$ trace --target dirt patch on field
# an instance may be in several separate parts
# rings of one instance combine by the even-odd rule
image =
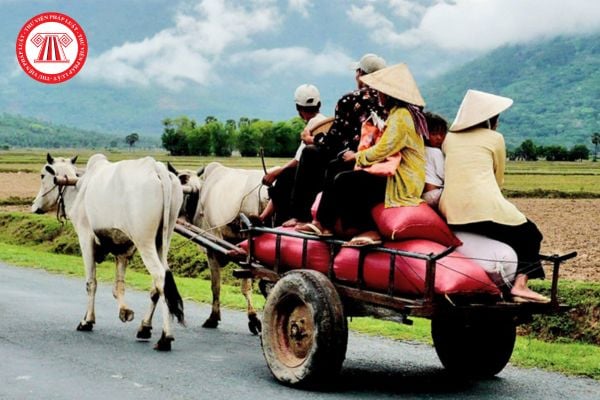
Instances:
[[[526,216],[536,223],[544,236],[542,247],[542,254],[562,254],[572,251],[577,251],[579,256],[568,262],[561,269],[561,276],[573,280],[593,281],[600,282],[600,199],[520,199],[510,199]]]
[[[561,277],[567,279],[600,282],[600,199],[539,199],[518,198],[510,200],[535,223],[536,223],[544,235],[544,240],[542,246],[542,254],[562,254],[573,251],[577,251],[578,255],[575,259],[568,262],[561,268]],[[22,198],[35,197],[39,188],[39,174],[29,173],[0,173],[0,200],[16,197]],[[29,212],[29,205],[16,205],[14,206],[1,206],[0,210]]]
[[[40,174],[17,172],[15,173],[0,173],[0,200],[9,198],[10,197],[18,197],[23,198],[34,197],[36,196],[40,186]]]

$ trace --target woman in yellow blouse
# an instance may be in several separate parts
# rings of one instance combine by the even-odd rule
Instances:
[[[380,102],[389,112],[382,135],[378,142],[366,150],[355,152],[347,151],[340,156],[345,160],[355,160],[358,167],[366,167],[384,161],[388,157],[400,152],[401,156],[400,164],[392,176],[378,176],[362,170],[348,171],[337,174],[332,185],[324,188],[317,215],[317,221],[297,227],[299,231],[324,235],[330,235],[333,231],[336,221],[340,219],[343,231],[357,235],[347,244],[354,246],[377,244],[381,241],[370,212],[374,205],[385,201],[385,207],[414,206],[420,204],[425,178],[425,153],[423,136],[427,136],[427,125],[421,110],[425,103],[406,64],[398,64],[361,77],[364,83],[379,92]]]
[[[477,233],[505,243],[512,247],[517,254],[519,262],[514,284],[510,291],[515,301],[549,302],[549,299],[533,291],[527,287],[528,278],[544,277],[539,258],[542,235],[534,223],[528,220],[514,205],[504,198],[501,192],[504,176],[506,153],[503,136],[496,130],[500,113],[512,105],[512,99],[470,89],[465,96],[455,119],[442,146],[445,157],[445,187],[438,207],[453,230]]]

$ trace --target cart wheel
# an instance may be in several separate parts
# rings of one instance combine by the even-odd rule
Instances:
[[[308,385],[325,381],[338,375],[345,357],[348,334],[347,323],[340,298],[335,288],[325,275],[316,271],[303,270],[287,272],[277,283],[270,292],[263,311],[263,330],[261,339],[264,356],[272,373],[280,382],[291,385]]]
[[[516,337],[516,324],[510,316],[495,316],[491,318],[481,318],[467,322],[458,316],[454,318],[446,317],[433,318],[431,327],[433,341],[438,357],[446,369],[452,374],[473,377],[491,377],[499,373],[507,364],[512,354]]]

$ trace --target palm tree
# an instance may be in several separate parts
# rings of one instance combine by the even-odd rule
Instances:
[[[598,146],[600,143],[600,133],[596,133],[598,132],[592,134],[592,143],[593,143],[595,147],[594,150],[594,154],[593,161],[597,161]]]

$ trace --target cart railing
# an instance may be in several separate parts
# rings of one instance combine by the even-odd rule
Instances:
[[[293,231],[283,231],[278,229],[253,225],[245,215],[241,214],[240,217],[248,236],[247,252],[234,244],[217,237],[211,233],[179,219],[175,228],[176,232],[205,248],[228,256],[242,267],[234,272],[236,277],[250,277],[276,282],[281,277],[281,273],[287,271],[281,263],[281,237],[291,237],[301,239],[303,245],[301,268],[311,269],[307,263],[308,241],[320,241],[328,244],[330,253],[327,275],[335,286],[343,300],[356,309],[356,314],[374,314],[374,309],[359,311],[372,305],[392,311],[391,315],[400,316],[405,323],[407,315],[430,317],[441,307],[451,307],[456,310],[467,309],[471,312],[494,310],[529,315],[537,313],[548,313],[557,312],[567,306],[559,304],[558,295],[559,270],[561,263],[576,256],[576,251],[563,255],[541,255],[541,260],[552,263],[551,302],[546,304],[534,303],[514,303],[505,301],[498,297],[491,302],[489,296],[464,303],[458,302],[454,303],[449,297],[437,295],[435,291],[436,268],[439,260],[447,256],[454,251],[455,247],[451,246],[438,253],[425,254],[389,248],[381,246],[371,246],[360,248],[357,276],[357,282],[353,283],[337,280],[334,268],[334,256],[344,241],[334,238],[325,238]],[[423,296],[413,298],[398,294],[394,289],[396,256],[420,259],[426,262]],[[364,270],[364,262],[366,255],[373,252],[390,253],[390,263],[387,293],[370,290],[365,287]],[[273,265],[266,266],[256,259],[253,238],[264,233],[275,235],[275,257]],[[387,314],[379,308],[379,313]],[[239,256],[246,253],[245,258]]]

